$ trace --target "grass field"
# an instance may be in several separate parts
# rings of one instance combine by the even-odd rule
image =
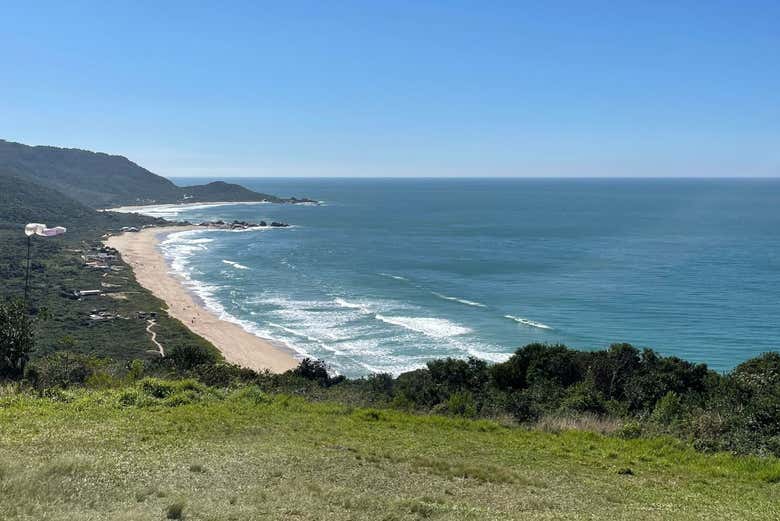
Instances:
[[[547,433],[506,427],[493,423],[312,403],[286,396],[269,397],[252,387],[228,393],[190,383],[166,384],[149,380],[127,389],[61,392],[50,398],[33,397],[8,387],[0,393],[0,518],[4,520],[89,519],[134,520],[175,518],[213,520],[292,519],[780,519],[780,464],[777,459],[704,455],[670,439],[623,440],[582,432]]]

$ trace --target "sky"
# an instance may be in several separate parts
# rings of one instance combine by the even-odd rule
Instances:
[[[73,147],[123,155],[160,175],[220,177],[253,176],[520,176],[535,177],[604,176],[635,177],[780,176],[780,1],[506,2],[476,1],[332,1],[324,2],[185,2],[111,1],[3,2],[0,17],[0,138],[17,142]]]

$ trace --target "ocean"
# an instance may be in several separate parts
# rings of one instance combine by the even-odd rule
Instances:
[[[258,191],[283,196],[308,197],[322,201],[322,206],[259,204],[148,208],[150,214],[193,221],[208,220],[285,221],[290,228],[237,232],[210,230],[172,234],[161,246],[173,268],[214,312],[256,334],[284,342],[301,354],[325,360],[334,371],[353,377],[381,371],[396,374],[422,366],[432,358],[472,356],[492,361],[503,361],[517,348],[531,342],[563,343],[578,349],[598,349],[622,341],[727,371],[748,358],[780,347],[780,180],[648,179],[240,179],[231,180]],[[184,186],[209,180],[178,178],[176,182]]]

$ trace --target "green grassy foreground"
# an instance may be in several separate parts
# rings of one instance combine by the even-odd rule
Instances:
[[[175,518],[214,520],[291,519],[780,519],[780,463],[774,458],[735,457],[723,454],[703,455],[672,439],[623,440],[582,432],[548,433],[501,426],[492,422],[412,415],[388,410],[356,409],[340,405],[310,403],[298,398],[265,395],[253,387],[223,393],[191,382],[166,383],[149,380],[123,390],[58,392],[53,398],[40,398],[8,388],[0,391],[0,519],[80,519],[137,520]]]

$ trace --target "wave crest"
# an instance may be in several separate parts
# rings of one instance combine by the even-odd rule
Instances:
[[[505,318],[512,320],[520,324],[541,329],[550,330],[554,329],[552,327],[542,323],[534,321],[524,318],[511,315],[504,315]]]
[[[229,265],[237,269],[247,270],[251,269],[250,268],[237,262],[229,260],[224,259],[223,258],[222,263]]]
[[[485,304],[456,297],[449,296],[436,292],[432,292],[432,294],[440,298],[445,300],[457,302],[466,305],[474,307],[479,307],[483,308],[487,307]]]
[[[375,318],[383,322],[401,327],[435,338],[444,338],[466,334],[473,330],[452,322],[446,319],[427,317],[384,316],[376,313]]]

